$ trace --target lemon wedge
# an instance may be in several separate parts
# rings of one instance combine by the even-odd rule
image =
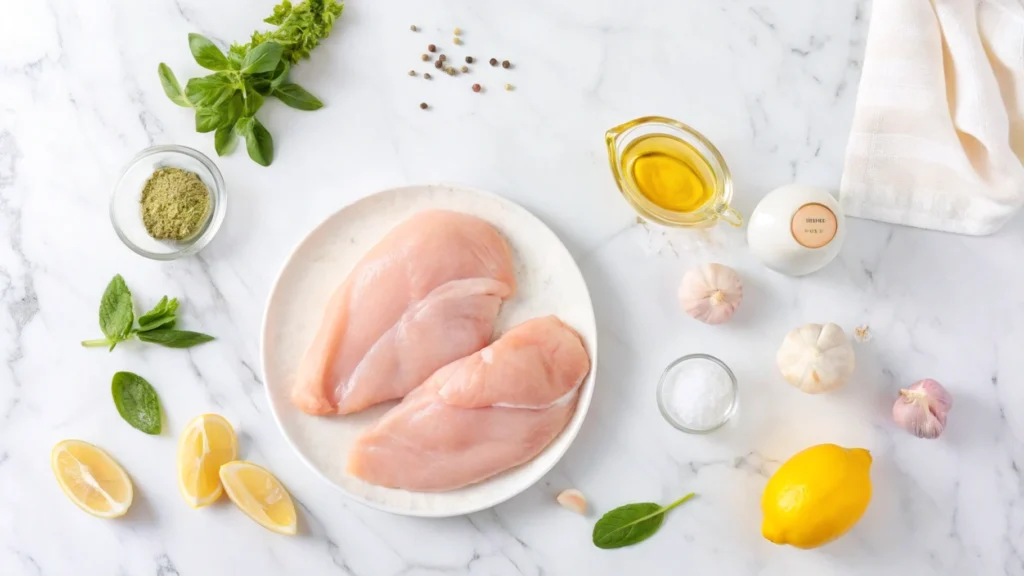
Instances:
[[[235,432],[231,424],[221,416],[214,414],[203,414],[190,421],[180,435],[177,452],[177,467],[179,491],[187,503],[194,508],[199,508],[210,504],[218,499],[223,491],[219,475],[219,471],[222,465],[237,458],[238,444]]]
[[[133,501],[133,488],[131,480],[123,468],[108,454],[100,448],[80,440],[64,440],[55,445],[51,453],[51,467],[61,489],[74,504],[91,515],[103,518],[113,518],[121,516],[127,512]]]
[[[292,501],[287,491],[280,481],[269,472],[258,465],[245,461],[235,461],[224,464],[220,469],[220,479],[228,496],[243,512],[260,525],[272,531],[287,535],[295,535],[297,530],[297,515]]]

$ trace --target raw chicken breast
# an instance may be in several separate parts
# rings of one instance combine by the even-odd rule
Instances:
[[[525,321],[485,349],[442,368],[356,439],[349,452],[347,472],[373,484],[416,491],[446,491],[475,483],[535,458],[564,428],[575,410],[579,386],[590,369],[590,360],[578,335],[554,316]]]
[[[308,414],[351,413],[381,402],[402,397],[435,371],[454,360],[477,351],[488,342],[501,300],[513,296],[516,287],[510,248],[502,236],[487,222],[466,214],[437,210],[422,212],[399,224],[363,257],[329,301],[320,328],[301,362],[292,396],[293,403]]]

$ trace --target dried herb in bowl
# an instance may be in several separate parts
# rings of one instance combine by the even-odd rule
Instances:
[[[190,238],[200,231],[209,214],[210,204],[210,194],[208,188],[196,174],[179,168],[168,167],[157,169],[144,186],[140,202],[143,223],[149,235],[156,239],[169,240],[184,240]]]

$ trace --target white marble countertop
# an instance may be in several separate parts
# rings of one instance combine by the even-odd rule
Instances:
[[[4,4],[0,21],[0,499],[0,574],[35,575],[351,574],[356,576],[660,574],[771,575],[1024,575],[1024,270],[1024,218],[989,238],[967,238],[854,220],[840,258],[822,272],[799,280],[773,274],[750,257],[741,231],[664,232],[639,223],[616,189],[606,164],[603,130],[639,115],[662,114],[693,124],[720,147],[737,180],[737,207],[747,214],[768,189],[793,181],[837,187],[868,24],[867,0],[546,1],[351,1],[332,38],[292,75],[327,103],[320,112],[302,113],[271,102],[260,114],[278,145],[274,166],[260,169],[240,151],[219,160],[231,201],[221,234],[200,256],[166,264],[144,260],[122,246],[107,220],[108,195],[123,165],[140,149],[156,143],[183,143],[213,156],[212,137],[194,133],[190,114],[167,101],[156,78],[156,63],[166,60],[182,79],[201,74],[188,53],[186,34],[197,30],[221,42],[244,39],[270,13],[272,1],[130,0],[34,0]],[[446,520],[412,519],[381,513],[350,501],[303,466],[271,419],[258,368],[258,335],[263,305],[278,268],[295,243],[326,215],[355,199],[398,184],[456,181],[497,192],[534,211],[563,238],[583,270],[595,300],[601,344],[596,397],[582,432],[561,463],[535,487],[493,510]],[[792,453],[828,441],[872,450],[875,498],[861,522],[843,540],[811,552],[773,545],[761,538],[759,500],[767,475]],[[289,539],[261,529],[227,503],[194,512],[177,495],[173,458],[177,433],[188,419],[207,410],[228,416],[241,433],[242,456],[269,467],[285,482],[300,506],[300,536]],[[730,362],[742,384],[742,411],[732,427],[706,437],[686,437],[662,421],[653,398],[657,376],[668,360],[692,352],[710,352]],[[79,347],[79,339],[95,337],[99,293],[113,274],[123,273],[141,308],[168,294],[183,299],[184,324],[219,336],[218,342],[185,352],[128,344],[111,353]],[[838,393],[812,398],[784,384],[774,367],[774,352],[787,330],[811,321],[870,326],[874,339],[859,345],[855,379]],[[47,464],[51,446],[63,438],[81,438],[107,448],[133,475],[137,500],[126,518],[109,522],[84,515],[61,494]],[[732,323],[710,328],[684,317],[674,291],[685,268],[709,259],[737,267],[746,282],[746,299]],[[601,552],[589,540],[596,515],[628,501],[669,501],[691,490],[700,498],[673,512],[656,538],[632,548]],[[888,414],[897,389],[925,376],[945,382],[957,401],[942,440],[919,441],[893,426]],[[166,412],[165,434],[154,439],[133,430],[118,418],[109,394],[110,376],[117,370],[137,371],[155,384]],[[423,80],[405,75],[431,40],[456,52],[514,61],[512,72],[481,67],[470,77],[487,88],[472,94],[470,78]],[[584,491],[596,513],[585,520],[556,506],[553,495],[570,485]],[[450,46],[454,26],[465,29],[463,49]]]

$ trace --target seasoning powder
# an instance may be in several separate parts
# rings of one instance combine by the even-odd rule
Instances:
[[[141,209],[143,223],[148,233],[155,239],[168,240],[184,240],[196,234],[205,222],[210,206],[210,194],[208,188],[196,174],[182,169],[169,167],[157,169],[146,183],[141,194]]]
[[[692,430],[706,430],[715,426],[722,422],[734,401],[734,393],[729,375],[721,366],[710,360],[695,358],[680,363],[671,375],[672,380],[666,398],[666,406],[678,422]]]

